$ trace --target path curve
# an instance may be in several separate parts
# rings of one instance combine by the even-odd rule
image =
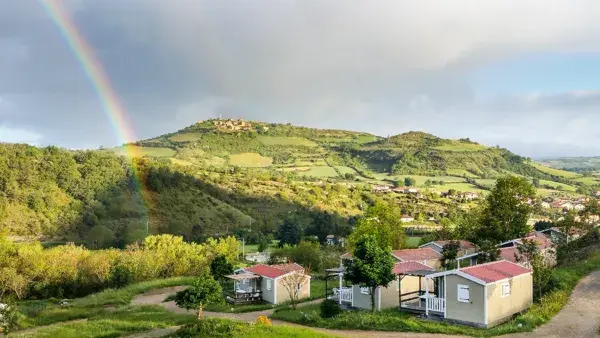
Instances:
[[[599,337],[598,332],[600,321],[600,271],[596,271],[582,278],[574,289],[566,306],[547,323],[539,327],[532,332],[512,334],[501,336],[507,338],[528,338],[532,337],[547,338],[586,338]],[[272,320],[273,325],[282,325],[307,328],[336,336],[361,337],[404,338],[459,338],[462,336],[449,335],[403,332],[364,331],[354,330],[333,330],[303,326],[278,320]],[[176,287],[155,290],[135,297],[131,304],[147,304],[160,305],[176,313],[194,313],[178,307],[174,302],[161,303],[167,296],[184,288]],[[270,316],[274,310],[270,309],[262,311],[236,314],[230,313],[204,312],[207,317],[212,317],[236,319],[244,321],[254,321],[260,315]],[[299,306],[317,303],[322,300],[317,300],[308,303],[300,304]],[[177,329],[172,327],[173,332]]]

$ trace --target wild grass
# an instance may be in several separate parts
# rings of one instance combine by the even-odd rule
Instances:
[[[187,325],[176,332],[172,337],[212,337],[216,338],[220,337],[227,338],[307,338],[324,338],[333,336],[307,329],[294,327],[277,326],[255,325],[228,319],[206,318]]]
[[[264,157],[259,154],[255,153],[241,153],[239,154],[234,154],[230,155],[229,163],[234,166],[247,167],[266,167],[272,165],[273,159],[269,157]]]
[[[462,142],[456,141],[450,141],[449,143],[434,147],[434,149],[443,151],[462,152],[470,152],[484,150],[488,148],[479,144]]]
[[[336,166],[335,168],[343,175],[347,173],[355,175],[358,175],[356,171],[353,169],[349,167],[345,166]]]

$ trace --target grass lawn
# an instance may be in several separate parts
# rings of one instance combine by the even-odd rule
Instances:
[[[447,169],[446,172],[448,175],[453,176],[457,176],[461,177],[465,176],[471,178],[477,178],[479,177],[470,172],[464,169]]]
[[[595,185],[600,184],[600,179],[597,177],[590,176],[586,177],[582,177],[574,179],[574,181],[581,182],[587,185]]]
[[[419,244],[421,240],[421,237],[411,237],[407,236],[406,239],[406,243],[409,248],[416,248]]]
[[[337,177],[339,176],[337,172],[332,167],[326,166],[313,166],[307,171],[300,172],[298,173],[299,175],[316,177],[318,178]]]
[[[305,138],[299,137],[288,137],[266,136],[259,136],[258,138],[260,142],[266,145],[282,145],[301,146],[316,147],[317,145],[316,143]]]
[[[307,329],[295,327],[256,325],[228,319],[206,318],[187,325],[176,332],[172,337],[215,337],[250,338],[324,338],[333,336]]]
[[[417,186],[421,186],[424,185],[425,181],[429,180],[434,181],[444,181],[445,184],[450,183],[456,183],[465,182],[465,179],[463,177],[449,176],[432,176],[410,175],[390,175],[383,173],[380,173],[372,175],[379,180],[387,180],[391,181],[398,180],[403,181],[405,178],[409,177],[414,179]]]
[[[269,157],[264,157],[259,154],[255,153],[241,153],[239,154],[234,154],[230,155],[230,159],[229,162],[231,165],[243,167],[266,167],[272,165],[273,159]]]
[[[358,173],[353,169],[349,167],[345,166],[336,166],[335,168],[343,175],[347,173],[355,175],[358,175]]]
[[[531,162],[530,165],[543,172],[552,175],[571,179],[581,177],[581,175],[577,173],[567,171],[553,168],[539,164],[540,163]]]
[[[193,132],[189,133],[181,133],[170,137],[169,139],[176,142],[192,142],[198,140],[202,137],[203,134],[198,132]]]
[[[484,190],[476,187],[468,183],[447,183],[442,186],[435,186],[439,189],[449,190],[450,189],[454,189],[458,191],[465,192],[469,191],[483,194],[487,194],[489,192],[486,190]]]
[[[400,312],[394,309],[374,313],[358,311],[346,311],[333,318],[324,319],[319,316],[319,305],[311,305],[294,311],[289,308],[283,308],[276,310],[272,317],[278,319],[309,326],[333,329],[391,331],[404,331],[430,333],[457,334],[481,337],[494,336],[518,332],[531,332],[534,328],[547,322],[565,306],[573,289],[582,277],[593,271],[600,269],[600,252],[595,252],[585,260],[555,269],[554,273],[559,283],[557,289],[547,294],[524,313],[505,323],[490,329],[478,329],[466,326],[435,322],[419,319],[414,315]]]
[[[152,147],[126,146],[128,147],[118,147],[110,149],[109,150],[120,156],[150,157],[173,157],[177,152],[170,148]]]
[[[13,337],[31,337],[42,338],[59,337],[63,338],[88,337],[117,337],[150,330],[157,328],[165,328],[173,326],[192,323],[196,321],[196,315],[187,315],[175,314],[159,306],[128,306],[112,311],[104,311],[95,315],[88,316],[86,321],[71,323],[59,324],[39,329],[29,333],[25,332],[23,333],[15,332]]]

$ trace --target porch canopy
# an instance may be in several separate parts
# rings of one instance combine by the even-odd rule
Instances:
[[[328,279],[332,276],[338,276],[339,280],[339,289],[337,290],[341,290],[343,288],[342,283],[342,277],[345,270],[345,268],[343,267],[338,267],[334,268],[329,268],[324,270],[325,272],[325,299],[329,298],[328,297]]]
[[[245,279],[256,279],[261,277],[259,276],[254,274],[248,273],[244,273],[240,274],[226,275],[225,277],[229,279],[237,280],[237,281]]]

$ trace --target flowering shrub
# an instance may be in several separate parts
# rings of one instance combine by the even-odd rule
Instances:
[[[269,318],[265,316],[259,316],[256,321],[256,324],[259,325],[267,326],[271,326],[272,324]]]
[[[0,333],[7,334],[17,325],[19,315],[15,307],[8,305],[9,304],[0,303]]]

